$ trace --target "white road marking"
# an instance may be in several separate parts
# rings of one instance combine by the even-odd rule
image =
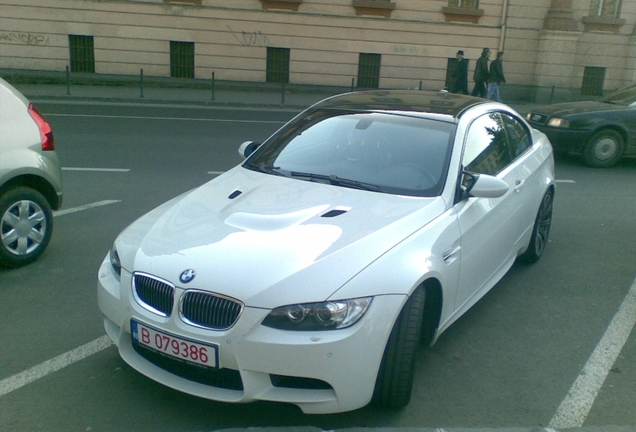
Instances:
[[[220,175],[226,172],[224,171],[208,171],[207,175],[208,174],[213,175]]]
[[[116,203],[121,202],[121,200],[105,200],[77,207],[62,210],[54,211],[53,214],[55,216],[60,216],[73,213],[90,209],[97,207],[108,205]]]
[[[130,170],[131,169],[121,168],[100,168],[78,167],[62,167],[63,172],[64,171],[76,171],[99,172],[129,172]]]
[[[232,119],[197,118],[180,117],[144,116],[134,116],[112,115],[101,115],[79,114],[53,114],[47,113],[46,117],[72,117],[95,118],[124,119],[147,120],[174,120],[193,121],[210,122],[233,123],[275,124],[284,124],[285,121],[248,120]]]
[[[558,183],[577,183],[573,180],[554,180]]]
[[[550,423],[549,427],[557,429],[564,429],[581,427],[586,419],[599,392],[612,366],[615,362],[636,323],[636,279],[633,284],[605,333],[561,404]]]
[[[108,336],[103,336],[95,340],[58,356],[15,375],[0,381],[0,397],[20,388],[32,382],[44,377],[65,367],[103,350],[109,347],[113,344]]]

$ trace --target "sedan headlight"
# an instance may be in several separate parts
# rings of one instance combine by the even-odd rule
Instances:
[[[372,297],[315,303],[298,304],[285,306],[274,309],[264,320],[262,324],[266,326],[279,329],[308,331],[317,330],[330,330],[346,328],[354,324],[364,315],[372,301]]]
[[[569,120],[564,119],[556,117],[552,118],[548,121],[548,126],[562,128],[567,128],[571,125],[570,124]]]
[[[121,275],[121,263],[120,258],[115,245],[113,244],[112,249],[111,247],[109,255],[110,257],[110,263],[114,271],[117,275]]]

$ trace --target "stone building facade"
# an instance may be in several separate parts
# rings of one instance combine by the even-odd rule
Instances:
[[[219,80],[339,86],[349,86],[352,82],[359,88],[409,88],[438,89],[444,87],[455,64],[455,52],[461,48],[469,60],[469,77],[484,46],[494,51],[505,50],[506,94],[519,98],[541,100],[558,95],[573,97],[599,94],[636,82],[636,0],[381,0],[0,0],[0,69],[19,69],[75,72],[122,75],[136,75],[143,69],[144,75],[209,79],[213,74]]]

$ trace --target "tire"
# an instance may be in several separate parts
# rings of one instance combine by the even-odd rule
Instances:
[[[415,355],[419,346],[425,298],[425,292],[423,288],[417,288],[404,306],[394,325],[385,348],[375,387],[372,401],[374,405],[387,408],[401,408],[407,406],[410,400],[412,390],[415,362]]]
[[[585,147],[583,153],[584,162],[590,167],[605,168],[613,166],[621,158],[624,148],[624,140],[620,133],[614,130],[608,129],[600,131],[593,135],[589,142]]]
[[[519,261],[526,263],[536,263],[542,255],[548,242],[552,218],[553,202],[554,193],[553,189],[549,189],[544,195],[538,210],[533,229],[530,242],[528,248],[523,254],[519,256]]]
[[[25,187],[18,187],[4,192],[0,197],[0,265],[4,267],[15,268],[28,264],[36,260],[45,250],[51,238],[53,226],[53,217],[50,205],[43,195],[32,189]]]

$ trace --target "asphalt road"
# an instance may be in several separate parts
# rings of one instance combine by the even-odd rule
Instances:
[[[615,316],[624,329],[621,311],[633,311],[634,306],[626,303],[636,290],[636,161],[626,161],[609,170],[589,169],[570,159],[557,159],[557,187],[551,241],[542,259],[533,266],[518,265],[483,299],[444,334],[433,347],[420,349],[412,402],[402,411],[382,411],[370,407],[337,415],[305,415],[293,406],[269,403],[234,405],[218,403],[181,394],[147,379],[127,366],[119,357],[115,348],[105,343],[101,317],[96,302],[96,272],[116,235],[135,219],[166,200],[199,185],[240,162],[236,148],[244,140],[263,140],[293,115],[292,111],[164,107],[135,105],[40,103],[37,107],[51,121],[64,170],[65,204],[55,219],[55,231],[49,249],[38,262],[18,270],[0,270],[0,431],[194,431],[246,427],[383,428],[562,428],[572,423],[557,423],[559,412],[579,418],[587,428],[636,430],[636,336],[633,330],[624,345],[612,338]],[[560,410],[570,394],[592,402],[590,411],[581,414],[581,402]],[[576,388],[577,378],[601,374],[599,390],[585,383]],[[595,360],[614,347],[619,356],[608,364]],[[603,345],[609,327],[610,339]]]

